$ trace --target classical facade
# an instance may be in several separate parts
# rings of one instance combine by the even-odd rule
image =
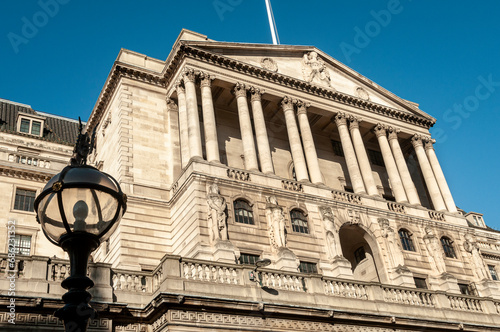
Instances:
[[[459,331],[500,331],[500,286],[496,270],[500,269],[500,233],[487,227],[481,214],[457,209],[434,149],[429,129],[436,121],[416,104],[396,96],[314,47],[217,42],[184,29],[164,62],[122,48],[86,125],[87,131],[96,131],[96,145],[89,162],[115,177],[128,196],[128,210],[115,233],[94,252],[88,272],[97,285],[91,290],[99,317],[91,322],[91,331]],[[60,281],[68,275],[68,263],[63,253],[43,239],[32,212],[17,208],[18,189],[36,191],[68,161],[72,149],[68,142],[45,138],[66,130],[48,123],[57,118],[23,107],[30,121],[28,132],[21,131],[23,115],[7,120],[10,129],[0,132],[2,206],[5,235],[0,240],[7,252],[8,224],[16,224],[16,235],[31,235],[31,249],[17,252],[15,286],[16,326],[9,324],[9,278],[2,279],[1,329],[62,330],[61,324],[50,313],[62,304]],[[31,132],[34,121],[42,121],[43,135]],[[2,254],[2,274],[8,276],[8,254]],[[74,137],[77,122],[64,120]]]

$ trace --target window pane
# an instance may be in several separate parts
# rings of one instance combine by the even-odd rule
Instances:
[[[368,154],[371,161],[373,165],[375,165],[385,167],[385,166],[381,152],[373,150],[368,149]]]
[[[456,258],[456,255],[454,249],[452,245],[452,241],[448,238],[446,237],[442,237],[441,240],[442,246],[446,257],[452,258]]]
[[[31,236],[23,235],[15,235],[14,241],[15,243],[15,253],[17,254],[26,255],[30,255],[31,241]]]
[[[302,211],[298,210],[292,210],[290,213],[291,220],[292,226],[292,231],[300,233],[309,234],[307,219],[305,215]]]
[[[344,157],[343,149],[342,146],[341,142],[333,140],[332,139],[332,144],[335,155],[340,157]]]
[[[317,267],[315,263],[306,262],[300,261],[299,270],[300,272],[305,273],[317,273]]]
[[[426,280],[425,278],[420,278],[414,277],[414,280],[416,288],[425,289],[427,289]]]
[[[35,191],[20,189],[16,189],[15,200],[14,205],[14,209],[18,210],[29,211],[33,212],[34,210],[34,202],[36,193]]]
[[[242,253],[239,258],[239,263],[242,264],[246,264],[255,265],[255,262],[261,257],[257,255],[247,254]]]
[[[399,229],[399,234],[402,246],[404,250],[413,251],[415,251],[414,245],[410,234],[407,230],[403,229],[401,229],[400,231]]]
[[[356,263],[357,264],[366,258],[366,256],[365,252],[364,247],[359,247],[359,248],[355,250],[354,254]]]
[[[247,224],[254,224],[253,216],[253,212],[251,207],[248,202],[247,202],[243,200],[235,200],[233,206],[234,206],[235,220],[237,222]]]
[[[488,268],[491,276],[493,280],[499,280],[497,275],[496,270],[494,265],[488,265]]]
[[[31,134],[39,136],[40,134],[41,126],[41,122],[36,121],[32,121],[32,123]]]
[[[26,119],[21,119],[20,132],[27,133],[29,133],[30,121]]]

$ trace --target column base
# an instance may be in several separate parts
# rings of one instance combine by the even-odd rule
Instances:
[[[405,266],[401,265],[400,265],[396,268],[395,268],[392,274],[392,281],[393,281],[395,285],[399,286],[408,287],[414,287],[415,285],[412,272]]]
[[[237,259],[239,258],[240,254],[239,250],[228,240],[217,240],[214,246],[213,257],[215,261],[220,262],[235,264]]]
[[[319,267],[320,267],[324,275],[338,278],[347,279],[354,279],[353,275],[351,263],[347,259],[342,256],[336,255],[330,263],[320,263]]]
[[[283,247],[280,247],[276,255],[276,261],[275,265],[278,270],[294,272],[298,272],[299,261],[297,257],[292,251],[287,248]]]

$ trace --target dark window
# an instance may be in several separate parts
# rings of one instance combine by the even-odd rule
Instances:
[[[41,122],[36,121],[32,121],[32,123],[31,134],[39,136],[40,134],[41,126]]]
[[[399,232],[399,234],[402,246],[404,250],[412,251],[416,251],[412,240],[411,235],[406,229],[400,229]]]
[[[305,273],[317,273],[317,266],[315,263],[300,261],[299,270],[300,272]]]
[[[461,294],[466,295],[476,295],[476,293],[474,287],[470,284],[464,284],[458,283],[458,284]]]
[[[34,202],[36,193],[35,191],[20,189],[16,189],[15,200],[14,205],[14,209],[18,210],[29,211],[34,211]]]
[[[372,164],[375,165],[385,167],[384,161],[381,152],[373,150],[368,149],[368,154]]]
[[[257,255],[247,254],[242,253],[239,258],[239,262],[240,264],[244,264],[255,265],[255,263],[258,259],[259,261],[260,256]]]
[[[292,231],[300,233],[309,234],[308,224],[307,219],[304,213],[300,210],[295,209],[290,212],[290,214],[292,227]]]
[[[243,200],[236,200],[235,202],[234,200],[234,205],[235,221],[240,223],[249,224],[254,224],[253,213],[252,209],[250,205],[247,201]]]
[[[30,255],[31,243],[31,236],[24,235],[20,235],[16,234],[14,239],[15,243],[15,253],[17,254],[26,255]]]
[[[341,142],[333,140],[331,141],[332,143],[333,149],[336,156],[344,157],[344,154]]]
[[[491,276],[493,280],[499,280],[498,277],[496,270],[494,265],[488,265],[488,268]]]
[[[365,247],[358,247],[360,248],[356,249],[354,253],[356,264],[358,264],[363,260],[366,258],[366,254],[364,248]]]
[[[452,244],[453,242],[447,237],[442,237],[441,239],[441,243],[446,257],[452,258],[456,258],[456,255]]]
[[[422,278],[414,277],[414,281],[416,288],[425,289],[427,289],[426,279],[424,278]]]
[[[30,120],[25,119],[21,119],[20,132],[27,133],[31,132],[30,131],[29,129],[30,127]]]
[[[352,193],[354,193],[354,191],[352,187],[344,186],[344,191]]]
[[[292,165],[291,176],[294,181],[297,181],[297,177],[295,167],[293,166]]]
[[[395,202],[395,197],[391,195],[385,195],[384,193],[383,198],[388,201],[392,201]]]

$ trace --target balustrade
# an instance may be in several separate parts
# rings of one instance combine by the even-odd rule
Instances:
[[[362,284],[348,282],[342,281],[328,280],[324,280],[325,294],[329,295],[342,297],[359,299],[366,300],[368,299],[367,286]]]
[[[469,298],[470,297],[456,296],[448,295],[448,301],[449,299],[451,309],[469,311],[479,312],[483,312],[482,305],[481,307],[481,302],[479,299]]]
[[[111,271],[113,272],[112,279],[112,286],[114,290],[118,290],[134,292],[148,292],[148,283],[151,279],[147,277],[145,273],[140,273],[116,271]]]
[[[250,181],[250,174],[247,172],[239,170],[233,169],[227,169],[227,176],[232,179],[243,181]]]
[[[409,305],[422,306],[434,307],[434,299],[433,294],[420,290],[410,290],[386,287],[382,287],[384,295],[384,302],[390,302]]]
[[[388,209],[391,211],[398,213],[406,214],[405,206],[394,202],[387,202]]]
[[[295,181],[286,180],[282,180],[281,182],[282,184],[282,188],[288,190],[296,191],[298,192],[302,192],[303,190],[303,185]]]
[[[8,157],[8,161],[13,162],[44,168],[50,168],[50,161],[49,161],[35,157],[28,156],[16,154],[9,154]]]
[[[285,290],[301,292],[305,292],[304,281],[302,276],[289,275],[280,273],[264,272],[260,272],[260,277],[262,281],[262,285],[269,288],[281,290]]]
[[[335,200],[346,202],[350,203],[361,204],[361,197],[355,194],[347,192],[338,191],[332,190],[332,195]]]
[[[226,284],[231,284],[235,285],[240,284],[240,272],[236,268],[207,263],[187,262],[182,262],[182,275],[184,279]]]

